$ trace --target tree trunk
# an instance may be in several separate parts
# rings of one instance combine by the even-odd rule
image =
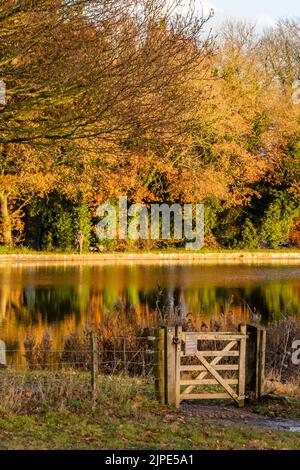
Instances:
[[[12,241],[11,222],[10,215],[8,209],[8,201],[6,193],[0,191],[0,210],[1,224],[1,228],[3,240],[3,244],[6,246],[10,246],[12,245]]]

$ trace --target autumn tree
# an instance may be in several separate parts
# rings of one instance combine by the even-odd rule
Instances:
[[[41,163],[36,166],[48,169],[52,166],[56,168],[60,160],[52,161],[55,156],[65,161],[69,153],[66,149],[71,141],[97,139],[98,149],[107,152],[118,142],[128,145],[165,136],[169,138],[179,130],[173,124],[179,114],[188,104],[180,98],[182,82],[209,52],[210,40],[200,37],[207,18],[195,18],[191,9],[184,17],[176,14],[177,1],[153,0],[134,1],[78,0],[67,2],[60,0],[39,0],[33,1],[9,0],[0,2],[0,20],[2,33],[0,47],[0,63],[1,77],[6,83],[7,92],[5,105],[0,106],[0,123],[1,167],[2,181],[13,174],[16,182],[19,175],[15,170],[23,165],[25,155],[31,160],[31,150],[22,152],[22,158],[18,161],[17,146],[22,145],[35,150],[35,156],[39,155]],[[8,245],[12,243],[8,196],[18,191],[7,191],[9,184],[3,184],[0,189],[1,211],[4,244]],[[35,186],[34,179],[40,176],[32,172],[32,190]],[[11,145],[14,145],[14,165],[10,154]],[[22,168],[29,168],[31,164],[29,160]],[[22,206],[26,199],[22,196]],[[19,180],[17,187],[22,187]]]

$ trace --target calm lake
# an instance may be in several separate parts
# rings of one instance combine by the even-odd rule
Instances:
[[[196,324],[209,326],[211,319],[229,318],[232,323],[247,321],[254,315],[262,318],[262,322],[270,322],[287,315],[300,316],[300,266],[296,264],[251,264],[247,265],[231,264],[219,265],[190,263],[186,264],[173,262],[143,263],[126,263],[70,264],[8,264],[0,266],[0,338],[6,342],[9,348],[21,348],[26,335],[33,334],[40,338],[45,330],[49,330],[57,345],[61,343],[63,337],[76,330],[81,330],[87,325],[108,321],[113,323],[123,315],[132,327],[154,325],[157,321],[157,310],[163,312],[173,310],[178,315],[186,315]]]

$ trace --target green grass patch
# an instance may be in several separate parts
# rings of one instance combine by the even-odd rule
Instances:
[[[241,423],[235,424],[219,421],[214,422],[161,405],[154,399],[153,384],[140,379],[124,376],[107,377],[99,376],[97,400],[95,407],[92,406],[88,374],[76,373],[68,373],[50,374],[46,372],[15,374],[11,372],[2,372],[0,392],[0,449],[165,449],[181,449],[185,450],[206,449],[299,449],[299,434],[290,432],[246,426]],[[266,404],[262,403],[258,411],[264,413]]]

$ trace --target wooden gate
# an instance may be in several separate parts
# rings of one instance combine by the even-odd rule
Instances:
[[[235,333],[223,332],[183,332],[181,326],[171,327],[162,327],[158,329],[156,339],[156,378],[155,382],[157,399],[162,403],[179,406],[183,400],[232,398],[241,408],[244,404],[246,390],[248,397],[260,398],[264,387],[265,334],[264,329],[253,325],[240,325],[239,331]],[[257,340],[258,336],[263,338],[262,342]]]
[[[155,383],[157,399],[162,403],[179,406],[181,401],[195,399],[218,399],[231,398],[240,406],[244,405],[245,394],[249,399],[260,399],[264,393],[266,332],[265,328],[259,325],[240,325],[238,333],[218,332],[183,332],[180,326],[172,327],[166,326],[158,328],[156,338]]]
[[[174,341],[176,344],[175,352],[176,356],[175,361],[175,405],[178,407],[183,400],[207,399],[224,399],[232,398],[240,407],[244,406],[245,394],[246,341],[247,340],[246,327],[241,324],[239,333],[216,332],[198,333],[183,332],[179,326]]]

